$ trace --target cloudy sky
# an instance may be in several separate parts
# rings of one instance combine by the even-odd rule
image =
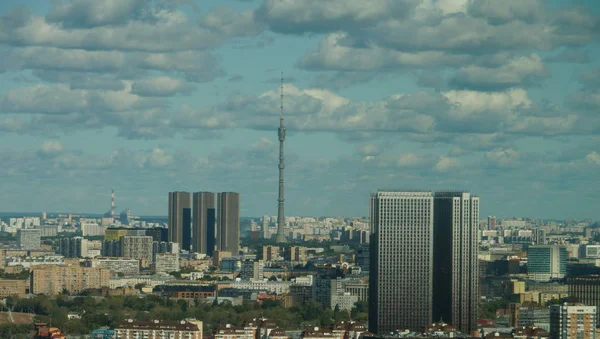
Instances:
[[[285,74],[285,111],[288,133],[286,148],[286,205],[288,215],[368,215],[368,194],[378,189],[468,190],[481,196],[482,215],[600,219],[600,2],[596,0],[223,0],[184,1],[104,0],[45,1],[5,0],[0,2],[0,174],[3,188],[0,203],[1,211],[74,211],[103,213],[109,208],[111,187],[116,190],[118,209],[131,208],[135,215],[166,215],[169,190],[242,192],[242,216],[276,214],[279,90],[280,71]]]

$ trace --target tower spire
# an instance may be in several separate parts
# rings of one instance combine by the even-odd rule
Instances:
[[[280,125],[278,131],[278,135],[280,144],[279,157],[279,189],[278,204],[277,227],[276,243],[283,243],[287,241],[284,231],[285,222],[284,207],[284,167],[285,169],[284,160],[284,143],[286,134],[286,130],[284,126],[283,108],[284,90],[284,83],[283,72],[281,72],[280,99]]]

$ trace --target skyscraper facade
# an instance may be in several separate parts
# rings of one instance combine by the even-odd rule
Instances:
[[[369,331],[379,334],[387,334],[394,331],[408,329],[422,332],[432,321],[433,257],[434,195],[430,192],[379,191],[371,196],[370,208],[371,222],[371,254],[369,300]]]
[[[479,198],[465,192],[439,192],[434,195],[434,213],[433,278],[433,319],[437,320],[442,319],[456,327],[460,331],[467,334],[477,329],[477,311],[479,291],[478,262],[478,235],[479,213]]]
[[[169,205],[168,228],[169,226],[168,236],[169,242],[175,242],[179,244],[183,250],[191,250],[192,237],[191,230],[191,217],[190,194],[187,192],[169,192]]]
[[[549,281],[553,279],[560,279],[564,278],[566,274],[567,258],[567,250],[565,247],[556,245],[538,245],[528,247],[528,261],[527,270],[530,279],[538,281]]]
[[[225,251],[230,252],[234,255],[239,255],[240,239],[240,197],[239,193],[231,192],[218,193],[217,201],[218,199],[217,223],[218,227],[217,240],[217,246],[219,251]]]
[[[215,199],[215,193],[207,192],[197,192],[193,194],[193,236],[192,247],[194,252],[206,254],[212,257],[215,247],[215,224],[216,220]]]

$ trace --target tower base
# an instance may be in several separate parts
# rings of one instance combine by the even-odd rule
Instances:
[[[275,241],[278,243],[286,243],[287,241],[287,239],[285,235],[283,234],[276,234]]]

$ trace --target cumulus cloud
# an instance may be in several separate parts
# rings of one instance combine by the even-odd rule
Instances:
[[[101,2],[90,0],[75,0],[69,2],[65,1],[57,2],[46,17],[48,22],[59,23],[63,26],[69,28],[85,28],[108,25],[117,25],[124,24],[132,18],[140,15],[147,1],[143,0],[110,0]]]
[[[590,163],[597,165],[600,165],[600,154],[599,154],[595,151],[592,152],[586,155],[585,159]]]
[[[56,140],[47,140],[45,141],[44,141],[39,150],[40,153],[46,155],[54,155],[59,153],[63,150],[63,146],[60,141]]]
[[[157,105],[160,102],[148,100],[142,100],[139,96],[132,94],[129,90],[119,91],[104,91],[72,90],[67,86],[60,84],[45,85],[44,83],[32,86],[19,88],[7,91],[0,99],[0,111],[10,113],[38,113],[61,114],[72,112],[80,112],[84,113],[110,111],[121,111],[144,108]]]
[[[505,149],[498,149],[491,151],[486,152],[484,156],[487,165],[502,167],[507,167],[513,165],[518,159],[520,155],[518,151],[511,148]]]
[[[507,63],[498,67],[467,66],[459,69],[450,81],[450,85],[454,87],[463,89],[488,90],[497,91],[512,87],[527,85],[531,83],[536,83],[539,79],[547,76],[548,72],[544,66],[541,58],[535,54],[520,57],[511,60]]]
[[[332,0],[328,1],[312,0],[299,1],[273,0],[265,0],[257,12],[257,16],[262,20],[268,23],[271,30],[284,33],[301,34],[308,32],[327,32],[335,30],[356,29],[370,25],[377,21],[392,17],[401,18],[407,17],[419,2],[415,0],[375,0],[367,2],[360,0]]]
[[[400,155],[394,160],[396,160],[396,164],[397,166],[402,168],[407,167],[413,167],[419,165],[422,161],[422,159],[417,155],[413,153],[405,153]]]
[[[184,12],[163,7],[146,11],[144,16],[139,18],[129,16],[128,12],[119,12],[120,1],[114,1],[110,12],[98,13],[96,1],[82,1],[83,7],[66,4],[48,17],[61,22],[49,22],[46,18],[33,15],[25,10],[17,9],[3,16],[0,20],[0,41],[18,46],[29,45],[92,50],[110,50],[166,52],[203,49],[216,46],[231,38],[239,36],[253,36],[264,30],[254,19],[253,11],[239,12],[219,9],[206,15],[198,23],[189,19]],[[66,17],[71,11],[87,12],[88,14],[70,20]],[[73,26],[85,26],[87,29],[74,29]],[[67,25],[59,24],[66,19]]]
[[[447,172],[452,169],[456,168],[460,166],[460,162],[458,159],[446,156],[440,156],[434,166],[434,170],[438,172]]]
[[[141,80],[135,82],[132,87],[132,93],[137,95],[154,97],[169,96],[177,94],[186,94],[191,92],[194,88],[189,84],[184,81],[164,76]]]

